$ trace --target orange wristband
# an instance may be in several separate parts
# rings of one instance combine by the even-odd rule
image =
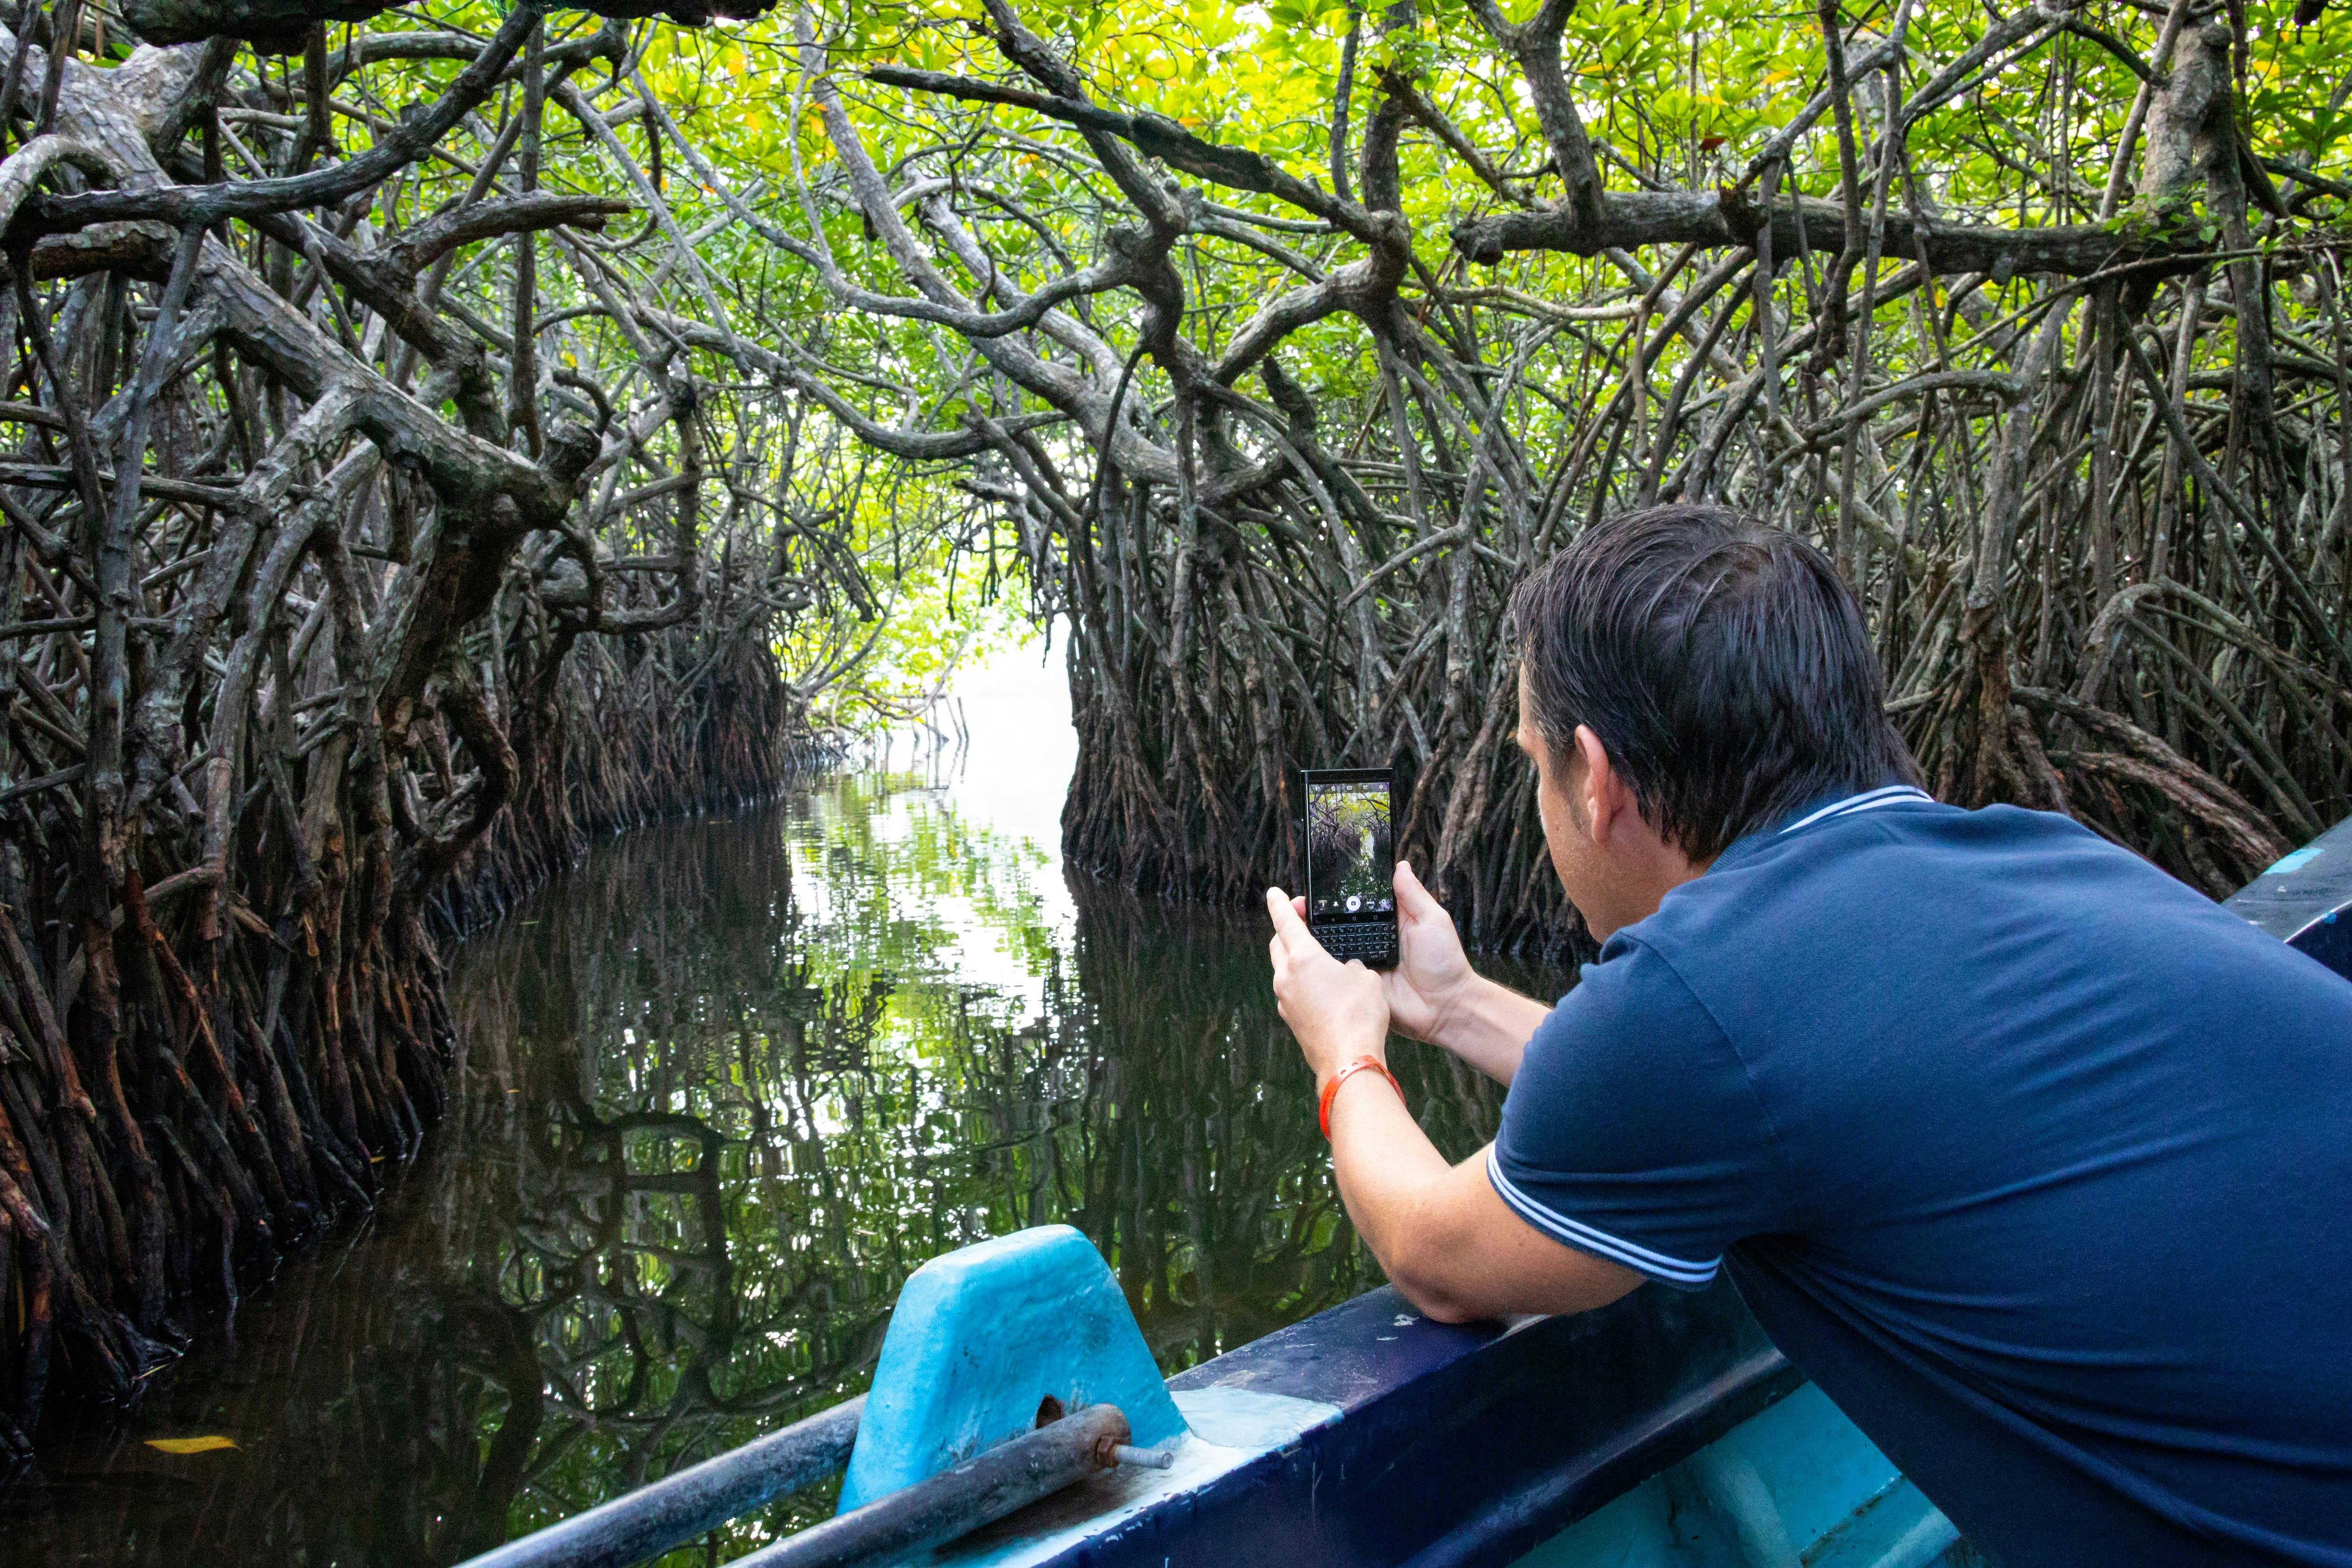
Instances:
[[[1328,1141],[1330,1137],[1330,1113],[1336,1094],[1340,1086],[1353,1074],[1367,1070],[1375,1071],[1396,1090],[1401,1101],[1404,1098],[1402,1087],[1385,1064],[1377,1058],[1369,1055],[1357,1058],[1345,1064],[1332,1076],[1319,1094],[1318,1119],[1321,1131]]]

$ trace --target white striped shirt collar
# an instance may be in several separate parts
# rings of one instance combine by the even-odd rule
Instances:
[[[1907,785],[1891,785],[1842,799],[1822,807],[1779,831],[1782,834],[1792,832],[1828,819],[1907,802],[1933,802],[1933,798],[1922,789]]]

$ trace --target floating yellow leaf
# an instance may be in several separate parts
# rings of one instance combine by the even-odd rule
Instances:
[[[165,1453],[175,1455],[189,1455],[222,1449],[236,1449],[239,1447],[233,1439],[222,1435],[206,1435],[190,1437],[147,1439],[146,1446]]]

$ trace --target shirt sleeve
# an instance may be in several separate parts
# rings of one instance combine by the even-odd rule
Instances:
[[[1531,1039],[1508,1092],[1487,1168],[1495,1189],[1523,1219],[1556,1239],[1679,1289],[1696,1291],[1711,1283],[1729,1243],[1778,1229],[1789,1198],[1785,1167],[1747,1069],[1723,1031],[1668,962],[1636,939],[1612,940]]]

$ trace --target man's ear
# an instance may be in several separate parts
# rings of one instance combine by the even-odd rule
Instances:
[[[1578,726],[1572,740],[1581,776],[1572,776],[1571,798],[1583,831],[1596,845],[1605,841],[1616,817],[1626,802],[1622,782],[1616,779],[1603,744],[1590,726]]]

